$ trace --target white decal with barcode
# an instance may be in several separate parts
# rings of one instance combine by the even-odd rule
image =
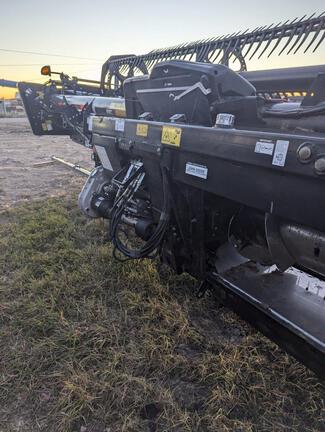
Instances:
[[[258,141],[257,140],[255,147],[255,153],[265,154],[268,155],[273,155],[274,145],[272,142]]]
[[[117,131],[124,132],[125,122],[125,120],[123,119],[116,119],[115,122],[115,131]]]
[[[108,170],[113,171],[113,168],[108,156],[105,148],[101,146],[95,146],[96,151],[104,168]]]
[[[285,166],[286,158],[288,150],[289,145],[289,141],[279,140],[277,140],[275,148],[275,150],[272,163],[273,165],[281,167]]]
[[[208,168],[205,166],[187,162],[186,165],[185,173],[189,175],[190,175],[204,179],[207,179],[208,173]]]

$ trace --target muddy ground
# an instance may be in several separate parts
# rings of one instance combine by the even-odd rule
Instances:
[[[0,118],[0,211],[19,203],[42,198],[68,194],[73,190],[79,190],[84,181],[84,177],[57,163],[38,165],[43,162],[50,161],[52,155],[63,158],[70,162],[76,163],[89,169],[94,165],[90,159],[91,151],[73,142],[67,137],[38,137],[32,134],[27,118]]]

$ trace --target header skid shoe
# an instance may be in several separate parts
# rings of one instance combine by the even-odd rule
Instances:
[[[250,262],[222,275],[213,273],[208,279],[215,287],[215,292],[224,305],[228,305],[246,320],[259,330],[316,373],[321,378],[325,380],[325,283],[293,268],[284,273],[278,272],[275,267],[264,269]]]

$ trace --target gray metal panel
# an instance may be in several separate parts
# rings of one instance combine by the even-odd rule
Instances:
[[[224,275],[217,275],[216,277],[220,282],[233,290],[247,301],[253,304],[265,313],[300,337],[305,339],[319,351],[325,355],[325,294],[324,283],[319,280],[293,270],[283,273],[275,271],[264,273],[257,268],[255,264],[251,263],[239,267]]]

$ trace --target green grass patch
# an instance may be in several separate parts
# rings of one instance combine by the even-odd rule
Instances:
[[[106,240],[106,227],[101,221],[89,221],[83,218],[73,203],[55,199],[23,206],[1,215],[0,240],[0,431],[98,432],[151,431],[325,431],[325,387],[306,369],[227,310],[219,307],[211,297],[198,301],[195,296],[195,281],[187,275],[178,276],[150,261],[119,263],[113,260],[111,246]]]

